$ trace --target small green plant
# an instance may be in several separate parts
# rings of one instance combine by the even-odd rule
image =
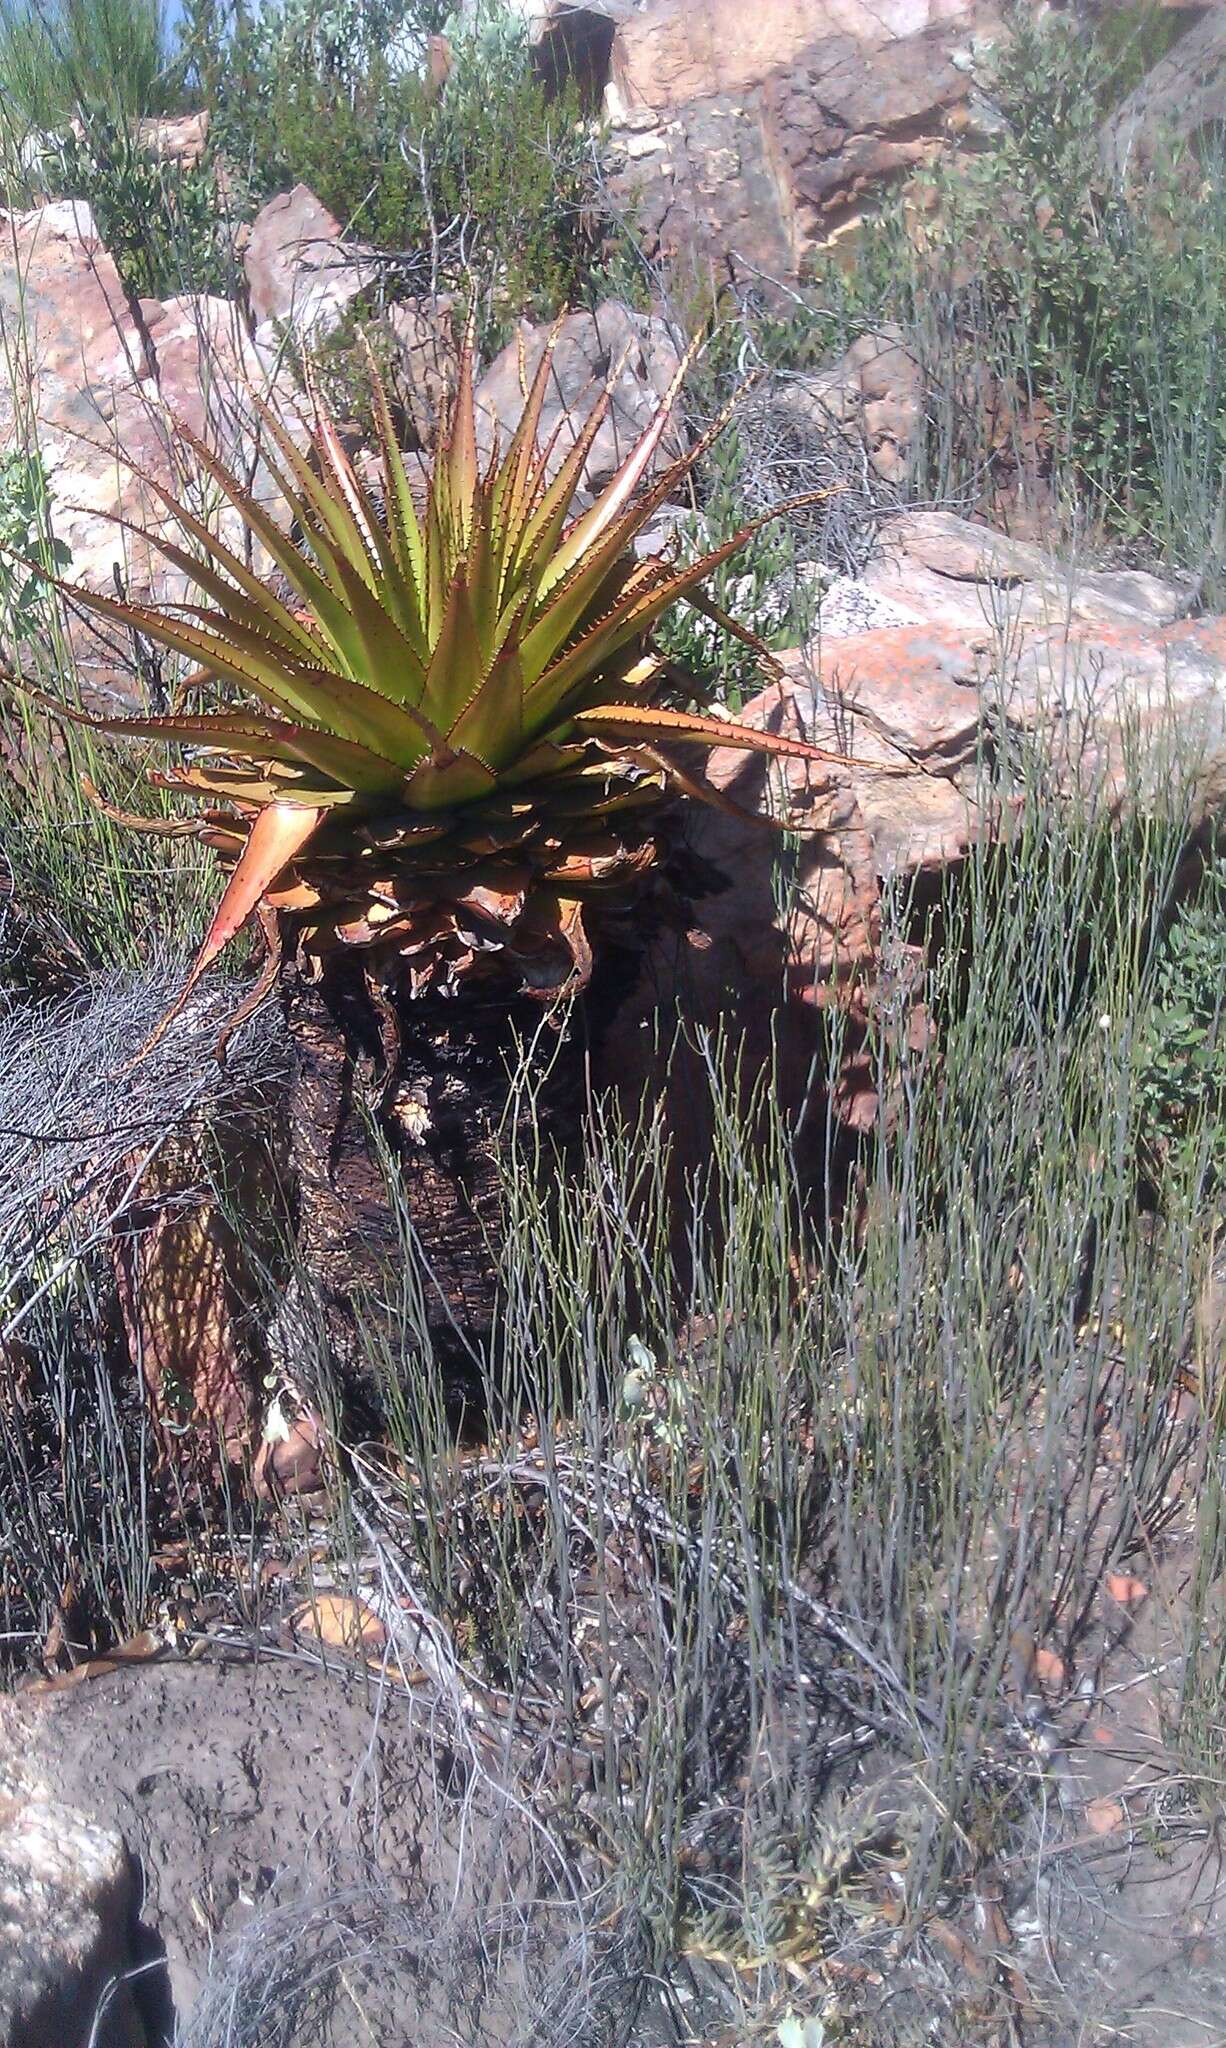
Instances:
[[[61,572],[71,561],[70,549],[50,533],[46,474],[40,456],[16,449],[0,456],[0,639],[13,644],[23,642],[47,622],[48,594],[45,578],[31,561],[52,572]]]
[[[181,292],[232,292],[238,279],[228,228],[220,213],[217,180],[211,156],[189,165],[162,158],[141,143],[129,124],[96,114],[79,133],[64,138],[54,156],[55,181],[59,189],[87,201],[129,296],[162,299]]]
[[[791,647],[804,639],[812,622],[813,604],[798,573],[796,537],[789,529],[763,529],[735,562],[724,565],[712,579],[710,594],[717,607],[769,647]],[[725,703],[740,704],[765,681],[760,653],[728,633],[715,619],[695,611],[674,614],[667,622],[660,643],[679,665],[716,687]],[[679,525],[677,538],[682,559],[691,559],[721,544],[744,523],[748,439],[746,430],[734,424],[709,457],[703,474],[703,500]]]
[[[1182,910],[1172,926],[1156,968],[1153,1007],[1143,1036],[1144,1060],[1140,1082],[1143,1147],[1160,1167],[1192,1163],[1203,1148],[1207,1152],[1212,1179],[1218,1187],[1226,1186],[1226,859],[1209,868],[1195,901]]]

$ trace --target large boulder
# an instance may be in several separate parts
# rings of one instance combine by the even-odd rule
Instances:
[[[396,1697],[397,1650],[382,1676],[356,1670],[337,1629],[307,1624],[302,1629],[305,1656],[234,1655],[195,1660],[102,1658],[0,1704],[0,1780],[5,1749],[21,1754],[25,1773],[55,1783],[108,1849],[122,1838],[141,1877],[140,1930],[149,1967],[136,1986],[156,2044],[314,2043],[316,2048],[357,2048],[357,2043],[488,2048],[543,2038],[536,2022],[550,1991],[579,1993],[582,1949],[556,1892],[537,1914],[527,1903],[541,1895],[539,1822],[483,1769],[455,1795],[451,1713]],[[0,2048],[86,2048],[91,2013],[85,2004],[56,2034],[0,2032]],[[524,1901],[514,1953],[505,1939],[491,1969],[490,1898]],[[422,1632],[392,1615],[418,1695],[427,1680]],[[486,1747],[502,1743],[502,1730],[481,1704],[465,1701]],[[101,2035],[94,2048],[129,2048],[130,2037]],[[311,1591],[310,1621],[327,1611],[317,1584]],[[286,1647],[297,1642],[294,1623],[286,1622]]]
[[[90,207],[76,200],[61,200],[23,214],[1,216],[7,258],[0,271],[0,434],[8,444],[30,424],[50,424],[69,432],[96,432],[114,413],[116,393],[148,378],[151,368],[144,339],[129,307],[115,264],[101,242]]]
[[[1000,25],[992,0],[889,0],[881,8],[852,0],[767,0],[747,11],[737,0],[651,0],[618,21],[612,43],[607,109],[611,118],[615,188],[633,197],[637,219],[658,254],[731,264],[745,278],[794,278],[811,252],[855,224],[865,204],[889,185],[941,151],[973,121],[975,39]]]
[[[301,342],[317,343],[338,327],[353,303],[377,278],[379,269],[368,247],[347,242],[340,223],[304,183],[275,196],[265,203],[252,224],[244,255],[244,265],[258,340],[272,347],[286,330]]]
[[[972,17],[975,0],[884,0],[879,6],[864,0],[761,0],[750,10],[738,0],[648,0],[646,5],[628,14],[618,27],[613,49],[613,75],[618,92],[627,107],[675,108],[717,93],[744,94],[818,44],[845,35],[866,48],[884,47]]]
[[[677,346],[666,324],[656,317],[636,312],[614,299],[589,312],[568,314],[559,327],[540,432],[541,446],[547,446],[558,429],[549,463],[554,472],[569,452],[614,369],[618,369],[612,404],[587,457],[581,482],[587,495],[597,492],[619,468],[659,408],[681,364]],[[487,458],[496,436],[504,449],[523,409],[523,381],[533,378],[550,329],[523,321],[516,336],[493,361],[477,385],[478,441]],[[681,452],[677,429],[664,435],[657,466]]]
[[[271,400],[295,433],[303,432],[291,370],[282,352],[263,349],[252,339],[239,309],[219,298],[199,294],[131,305],[87,205],[63,200],[26,213],[3,216],[2,228],[11,259],[0,272],[0,449],[37,450],[48,476],[53,534],[70,550],[69,578],[95,590],[112,592],[117,574],[133,596],[178,596],[181,587],[158,554],[115,523],[121,517],[140,529],[166,525],[166,511],[149,481],[179,495],[194,490],[198,473],[179,429],[185,425],[244,476],[255,496],[275,510],[281,501],[260,456],[259,424],[252,394]],[[114,655],[83,634],[78,646],[99,688],[122,680]]]
[[[1203,834],[1226,823],[1226,618],[1186,618],[1187,590],[1139,572],[1080,574],[1036,549],[948,514],[910,513],[892,519],[869,571],[828,587],[809,644],[779,656],[779,674],[738,714],[747,724],[809,740],[838,757],[819,768],[797,758],[769,763],[731,748],[713,753],[706,772],[742,815],[704,811],[692,820],[692,853],[716,885],[696,901],[688,930],[666,930],[653,940],[638,983],[618,1009],[601,1068],[633,1104],[662,1081],[651,1020],[680,1000],[699,1018],[723,1017],[746,1040],[748,1073],[774,1056],[786,1100],[798,1114],[822,1068],[815,1018],[837,1002],[842,1021],[834,1107],[851,1126],[870,1126],[880,1110],[864,1030],[883,1002],[917,1039],[928,1029],[919,1000],[923,956],[905,946],[882,958],[882,898],[886,887],[934,881],[1004,829],[1008,812],[987,768],[1005,733],[1042,750],[1057,786],[1108,811],[1165,808],[1173,785],[1186,790],[1188,834]],[[777,841],[760,814],[785,821],[796,835],[786,908],[779,914]],[[681,1156],[696,1165],[710,1136],[695,1120],[676,1133]]]
[[[1000,633],[1018,626],[1045,628],[1059,620],[1160,629],[1174,623],[1188,609],[1188,586],[1140,570],[1097,571],[1068,563],[1038,545],[936,509],[901,512],[887,523],[866,567],[855,578],[837,578],[827,586],[820,609],[820,637],[827,644],[878,626],[917,626],[966,632],[975,644],[989,646]]]
[[[30,1791],[0,1766],[0,2048],[143,2048],[146,2038],[127,1979],[133,1962],[129,1935],[137,1910],[135,1874],[121,1837],[112,1827],[96,1824],[79,1811],[50,1799],[45,1788]]]
[[[890,523],[875,560],[860,578],[828,587],[810,644],[780,658],[783,674],[746,708],[748,722],[802,733],[855,763],[814,780],[804,763],[790,761],[770,773],[792,822],[819,833],[831,811],[852,812],[871,842],[873,870],[880,879],[937,871],[963,856],[974,835],[997,828],[983,777],[984,748],[1000,725],[1037,743],[1070,789],[1113,808],[1161,800],[1177,761],[1190,776],[1190,831],[1217,824],[1226,813],[1226,618],[1187,618],[1188,592],[1144,572],[1080,573],[1036,548],[944,513],[906,513]],[[714,761],[713,774],[744,801],[762,770],[731,753]],[[802,981],[830,964],[800,945]]]

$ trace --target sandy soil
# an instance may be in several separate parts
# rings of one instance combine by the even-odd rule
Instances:
[[[581,1949],[567,1962],[568,1913],[537,1914],[532,1905],[552,1888],[536,1832],[408,1709],[340,1670],[324,1674],[294,1660],[149,1664],[42,1697],[23,1696],[6,1703],[5,1747],[24,1755],[60,1799],[121,1831],[144,1872],[143,1939],[148,1956],[164,1952],[166,1968],[142,1979],[145,2012],[158,2048],[174,2033],[196,2048],[321,2044],[321,2048],[455,2048],[565,2038],[568,2000],[585,1972]]]

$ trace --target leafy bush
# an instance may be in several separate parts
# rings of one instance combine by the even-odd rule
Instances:
[[[487,328],[520,311],[548,311],[580,293],[594,241],[590,142],[573,93],[551,99],[535,73],[524,23],[495,7],[452,35],[446,80],[431,76],[426,61],[429,36],[441,28],[446,11],[433,0],[349,0],[332,7],[319,0],[271,0],[256,17],[228,13],[228,0],[195,0],[184,25],[184,62],[212,112],[215,138],[254,204],[297,180],[307,183],[354,234],[404,256],[395,273],[407,290],[438,289],[482,278]]]
[[[226,291],[234,287],[234,268],[226,226],[219,218],[218,184],[209,162],[186,166],[162,158],[140,141],[141,119],[169,111],[178,103],[180,67],[172,60],[163,0],[36,0],[30,8],[0,0],[0,198],[16,207],[35,205],[48,197],[70,196],[88,203],[129,295],[164,297],[181,290]]]
[[[1226,859],[1211,866],[1194,901],[1183,909],[1173,925],[1156,968],[1154,1005],[1142,1038],[1141,1098],[1145,1120],[1142,1134],[1148,1154],[1160,1167],[1192,1160],[1205,1148],[1215,1183],[1226,1186]]]
[[[47,606],[46,585],[38,570],[26,565],[35,560],[48,570],[62,571],[70,562],[70,550],[50,535],[46,476],[40,456],[16,449],[0,456],[0,640],[13,645],[26,639],[45,622]]]
[[[103,242],[113,257],[128,295],[162,299],[184,291],[228,293],[236,289],[237,273],[229,225],[220,212],[217,180],[211,156],[189,165],[163,158],[141,144],[128,124],[96,115],[79,135],[67,136],[55,154],[55,181],[59,189],[89,203]]]

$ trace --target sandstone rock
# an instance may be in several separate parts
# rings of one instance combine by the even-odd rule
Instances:
[[[652,1061],[650,1020],[675,999],[745,1035],[747,1073],[774,1048],[788,1111],[799,1114],[812,1084],[813,1014],[837,1002],[842,1015],[835,1109],[851,1125],[867,1125],[880,1111],[864,1030],[874,1015],[921,1044],[929,1027],[918,998],[921,962],[911,947],[881,958],[882,887],[946,871],[1005,823],[1004,801],[982,768],[1003,727],[1040,744],[1059,784],[1117,812],[1165,804],[1174,772],[1190,780],[1188,830],[1193,834],[1226,820],[1226,619],[1180,620],[1181,593],[1149,576],[1075,576],[1031,548],[944,514],[911,514],[893,520],[863,594],[881,607],[902,576],[909,606],[895,605],[891,623],[851,621],[780,657],[781,674],[738,714],[751,725],[808,739],[846,759],[823,768],[793,759],[771,763],[728,749],[711,755],[709,778],[745,810],[785,819],[796,832],[793,881],[782,916],[777,906],[775,844],[759,823],[703,812],[693,823],[693,850],[725,884],[696,902],[692,930],[655,941],[640,982],[615,1019],[603,1071],[634,1100],[663,1077]],[[678,1130],[681,1155],[695,1164],[703,1157],[703,1132]]]
[[[943,148],[974,120],[973,31],[992,30],[998,19],[989,0],[890,0],[880,8],[852,0],[769,0],[747,11],[735,0],[652,0],[617,23],[607,107],[613,126],[616,189],[633,196],[640,223],[658,254],[739,263],[746,276],[794,277],[810,250],[855,224],[865,200]]]
[[[140,120],[136,125],[136,139],[140,147],[166,161],[175,163],[184,169],[192,168],[203,157],[208,143],[210,116],[207,110],[175,117],[153,117]]]
[[[597,435],[584,468],[583,488],[592,495],[614,474],[656,412],[679,365],[679,353],[665,324],[652,316],[633,312],[620,301],[608,301],[592,312],[575,312],[563,321],[554,353],[550,388],[541,423],[541,444],[547,444],[556,426],[562,425],[551,466],[556,470],[574,442],[614,367],[625,357],[609,414]],[[549,329],[522,321],[518,336],[492,363],[477,386],[478,437],[483,455],[488,455],[496,433],[504,448],[521,412],[520,351],[522,343],[524,375],[530,379],[538,363]],[[665,435],[658,460],[661,465],[681,450],[675,430]]]
[[[955,629],[988,649],[1008,624],[1050,626],[1064,619],[1155,628],[1174,623],[1187,606],[1187,588],[1140,571],[1091,572],[1059,561],[1041,548],[940,510],[899,514],[885,528],[872,561],[858,578],[832,581],[821,602],[820,629],[824,641],[845,638],[870,626],[915,625]]]
[[[831,369],[780,379],[772,392],[773,405],[783,417],[793,419],[800,428],[823,438],[834,430],[865,449],[876,474],[886,483],[902,482],[911,467],[923,405],[923,376],[920,364],[907,347],[901,330],[887,322],[875,332],[859,337]]]
[[[1147,166],[1158,149],[1175,140],[1203,147],[1226,134],[1226,10],[1211,6],[1125,100],[1103,129],[1102,144],[1106,161],[1119,173]]]
[[[0,376],[0,434],[7,442],[31,415],[41,420],[51,411],[58,422],[83,432],[109,417],[115,390],[149,374],[145,343],[130,313],[115,265],[101,242],[90,208],[82,202],[62,199],[25,214],[1,216],[7,257],[0,273],[0,361],[14,367]]]
[[[113,524],[117,514],[151,531],[170,530],[163,504],[135,470],[192,501],[198,481],[196,468],[177,431],[185,425],[239,472],[258,500],[274,511],[281,509],[280,495],[259,458],[260,430],[252,393],[271,401],[300,437],[305,433],[286,364],[251,341],[234,306],[224,299],[189,294],[144,308],[150,374],[115,382],[91,432],[77,432],[54,400],[40,410],[40,443],[50,476],[53,527],[72,552],[71,578],[96,589],[110,589],[117,562],[132,594],[179,595],[181,581],[154,550]],[[244,542],[244,529],[234,513],[215,514],[217,529],[231,544]]]
[[[975,0],[853,0],[761,0],[749,10],[738,0],[650,0],[620,23],[613,48],[614,83],[626,106],[676,107],[694,99],[721,93],[743,93],[823,39],[845,37],[869,48],[917,36],[934,27],[972,18]]]
[[[337,327],[354,299],[374,281],[378,270],[365,246],[345,242],[341,225],[307,186],[302,184],[267,201],[253,221],[243,260],[258,337],[265,345],[275,344],[278,325],[292,329],[303,340],[317,342]]]
[[[852,756],[854,768],[831,768],[827,787],[815,782],[802,762],[772,770],[791,818],[817,831],[833,803],[850,803],[870,839],[879,876],[937,871],[963,855],[973,835],[994,828],[979,767],[981,744],[998,720],[1038,741],[1068,785],[1112,806],[1158,800],[1177,758],[1195,770],[1191,830],[1218,819],[1226,803],[1226,619],[1179,620],[1179,593],[1152,576],[1083,576],[1055,567],[1040,551],[944,514],[915,512],[891,521],[879,557],[861,583],[904,595],[908,616],[834,632],[824,626],[832,592],[822,604],[822,629],[806,649],[781,657],[785,674],[745,710],[750,723],[794,725],[821,746]],[[724,771],[741,797],[762,772],[730,758]]]
[[[258,460],[258,434],[252,391],[272,400],[294,432],[303,432],[284,355],[254,345],[238,309],[221,299],[196,294],[129,307],[112,260],[102,244],[88,207],[64,200],[5,220],[3,229],[13,260],[0,274],[0,448],[37,446],[48,474],[52,531],[71,550],[70,579],[110,592],[117,567],[133,595],[179,595],[181,589],[158,555],[113,523],[118,514],[143,527],[165,523],[165,509],[131,465],[178,495],[195,489],[194,463],[177,429],[184,423],[249,478],[255,495],[274,507],[278,501],[271,479]],[[113,657],[83,633],[77,644],[98,688],[122,681]]]
[[[960,43],[941,30],[878,43],[849,35],[829,36],[799,52],[791,62],[772,71],[762,86],[762,116],[770,159],[779,169],[784,214],[790,233],[792,267],[798,270],[808,249],[829,240],[860,218],[864,206],[887,185],[933,158],[947,146],[949,117],[967,100],[967,75],[951,61]]]
[[[609,139],[610,186],[614,195],[628,206],[646,250],[656,259],[705,273],[714,265],[722,276],[729,264],[737,281],[791,277],[794,272],[793,242],[777,168],[770,159],[758,92],[743,99],[725,95],[695,101],[658,119],[648,111],[645,121],[615,116]]]
[[[134,1874],[121,1838],[115,1830],[91,1824],[83,1814],[43,1797],[25,1795],[0,1772],[0,2048],[142,2048],[145,2037],[125,1974],[132,1964],[128,1933],[136,1911]]]

